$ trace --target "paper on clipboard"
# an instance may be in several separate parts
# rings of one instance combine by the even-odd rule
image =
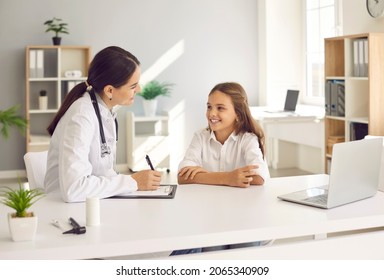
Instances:
[[[128,195],[141,196],[168,196],[172,191],[173,187],[171,185],[168,185],[164,186],[159,186],[157,190],[145,191],[136,191],[130,194],[127,195],[130,196]]]
[[[174,198],[176,192],[177,186],[178,185],[160,185],[157,190],[147,191],[137,191],[122,195],[117,195],[110,198],[128,198],[126,199],[133,198],[165,198],[163,199],[170,198]]]

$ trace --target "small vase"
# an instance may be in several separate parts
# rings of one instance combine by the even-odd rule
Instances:
[[[145,100],[144,98],[143,103],[144,112],[145,116],[155,116],[156,114],[157,104],[157,100],[154,99],[150,100]]]
[[[52,38],[53,44],[54,45],[61,45],[61,37],[54,37]]]
[[[34,240],[36,234],[37,228],[37,223],[38,221],[37,216],[31,215],[33,216],[27,217],[14,217],[13,218],[12,213],[8,213],[8,220],[10,233],[13,241],[29,241]]]
[[[48,108],[48,96],[39,96],[39,109],[42,110],[47,110]]]

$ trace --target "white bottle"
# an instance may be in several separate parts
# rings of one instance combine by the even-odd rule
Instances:
[[[95,197],[88,197],[86,200],[86,225],[89,226],[96,226],[100,225],[100,202],[99,198]]]
[[[41,90],[40,92],[39,101],[39,109],[42,110],[47,110],[48,108],[48,99],[47,92],[45,90]]]

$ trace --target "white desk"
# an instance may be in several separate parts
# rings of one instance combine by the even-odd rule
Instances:
[[[263,240],[287,238],[380,227],[384,226],[384,193],[380,192],[374,197],[330,210],[324,210],[281,201],[275,197],[280,194],[312,186],[327,183],[328,175],[312,175],[305,176],[274,178],[263,187],[254,186],[244,189],[219,186],[187,185],[179,186],[176,196],[173,200],[143,200],[137,199],[117,200],[107,199],[101,201],[101,227],[88,227],[85,235],[63,235],[60,230],[50,224],[51,220],[67,221],[68,217],[74,217],[80,224],[85,225],[85,203],[75,203],[69,204],[62,202],[57,195],[50,195],[37,202],[33,208],[39,218],[38,232],[35,240],[28,242],[12,242],[8,230],[6,214],[11,209],[0,205],[0,259],[80,259],[140,254],[154,252],[169,251],[177,249],[201,247]],[[381,243],[371,249],[379,249],[384,253],[384,243]],[[279,258],[279,253],[275,251],[275,257]],[[232,252],[226,252],[229,256]]]
[[[259,121],[264,130],[266,137],[267,157],[268,165],[276,169],[279,168],[285,168],[296,167],[314,173],[324,173],[324,158],[325,153],[324,148],[324,110],[318,106],[298,105],[295,113],[271,113],[265,112],[271,109],[267,107],[251,107],[251,112],[254,118]]]

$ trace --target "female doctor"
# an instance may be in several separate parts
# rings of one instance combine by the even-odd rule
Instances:
[[[97,53],[90,65],[87,80],[75,86],[67,95],[60,109],[47,129],[51,136],[50,148],[48,152],[47,169],[45,180],[45,187],[48,192],[59,187],[64,202],[78,202],[85,201],[87,197],[94,197],[103,198],[127,193],[137,190],[153,190],[159,186],[161,178],[161,172],[150,170],[145,170],[129,175],[118,174],[113,168],[116,161],[116,145],[118,136],[117,129],[116,115],[113,111],[113,107],[117,105],[131,105],[134,101],[135,94],[140,91],[139,81],[140,77],[140,63],[136,57],[124,49],[114,46],[110,46]]]

